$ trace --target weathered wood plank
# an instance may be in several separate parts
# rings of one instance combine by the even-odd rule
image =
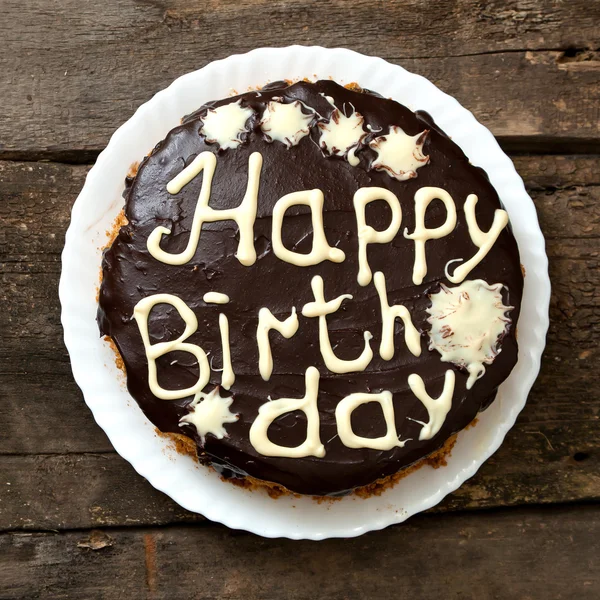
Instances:
[[[518,155],[511,157],[516,169],[524,180],[526,186],[530,192],[571,188],[576,186],[600,185],[600,177],[598,173],[598,156],[562,155],[547,156],[525,155]]]
[[[235,600],[272,599],[280,600],[409,597],[415,600],[442,598],[513,600],[596,600],[600,583],[600,508],[591,506],[537,511],[526,510],[495,512],[484,515],[417,516],[405,524],[350,540],[330,540],[319,542],[262,539],[246,533],[232,533],[218,526],[67,532],[0,535],[0,593],[3,598],[120,598],[129,595],[139,598],[176,600],[186,598]]]
[[[60,348],[60,361],[45,360],[45,373],[0,374],[0,421],[3,431],[0,453],[20,454],[49,453],[114,452],[113,447],[101,428],[96,424],[91,412],[86,406],[80,391],[73,379],[64,349]]]
[[[106,145],[110,134],[134,112],[135,108],[179,76],[232,53],[249,51],[254,47],[297,43],[347,47],[380,56],[427,77],[461,101],[510,148],[569,148],[573,151],[597,149],[600,138],[600,58],[596,51],[600,44],[600,3],[578,0],[562,3],[549,0],[528,0],[480,3],[445,0],[436,2],[436,19],[430,19],[430,5],[419,1],[374,3],[367,0],[358,0],[350,7],[343,1],[304,3],[264,0],[249,2],[157,1],[140,3],[130,0],[117,3],[63,0],[49,11],[44,0],[24,3],[5,0],[0,30],[4,50],[0,55],[0,86],[3,90],[3,109],[0,113],[0,158],[39,157],[80,161],[91,158]],[[282,23],[275,39],[269,23]]]
[[[0,353],[3,400],[0,404],[0,419],[8,435],[0,436],[0,452],[10,454],[77,453],[72,456],[16,456],[3,458],[0,470],[9,474],[11,486],[0,486],[3,507],[0,528],[88,527],[102,525],[167,523],[195,519],[149,486],[116,456],[80,455],[85,452],[109,452],[113,448],[94,422],[71,377],[67,354],[63,347],[56,290],[60,268],[59,257],[71,203],[83,182],[87,167],[56,164],[0,163],[0,218],[5,225],[0,231],[0,298],[5,308],[0,314],[3,342]],[[498,454],[477,475],[439,509],[450,510],[532,502],[557,502],[600,498],[600,427],[600,393],[594,384],[600,348],[600,276],[597,239],[600,234],[600,179],[597,156],[519,156],[515,160],[535,200],[548,243],[553,283],[552,324],[544,365],[526,408]],[[44,427],[36,426],[32,415],[44,415]],[[55,498],[51,509],[43,498]],[[122,494],[111,493],[115,490],[128,490]]]
[[[600,15],[598,1],[572,0],[568,5],[550,0],[510,0],[473,3],[468,0],[439,0],[434,19],[428,5],[418,0],[379,2],[375,5],[367,0],[356,0],[350,9],[343,0],[299,4],[291,0],[252,0],[242,3],[231,0],[203,2],[199,0],[156,0],[140,2],[125,0],[115,3],[96,3],[89,0],[62,0],[49,10],[45,0],[30,0],[26,6],[16,0],[4,0],[3,7],[7,19],[0,29],[7,48],[11,50],[46,50],[53,41],[65,51],[77,51],[84,45],[153,42],[158,50],[169,40],[176,40],[182,53],[200,40],[209,50],[241,51],[252,37],[256,43],[286,44],[299,38],[310,44],[321,44],[326,40],[333,46],[350,46],[367,53],[376,42],[388,48],[394,55],[402,58],[413,56],[438,57],[503,51],[592,47],[600,38],[597,26]],[[286,24],[275,31],[269,25],[274,23]],[[242,23],[244,27],[242,36],[239,28]]]
[[[126,463],[114,453],[102,454],[54,455],[32,456],[0,456],[0,471],[4,474],[0,484],[0,531],[20,529],[45,530],[65,530],[91,527],[156,525],[169,523],[202,521],[203,517],[186,511],[163,494],[155,490]]]

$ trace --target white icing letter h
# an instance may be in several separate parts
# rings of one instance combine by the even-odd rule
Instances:
[[[258,192],[260,176],[263,161],[260,153],[254,152],[249,159],[248,181],[245,195],[241,203],[236,209],[215,210],[209,207],[212,180],[215,172],[217,160],[213,153],[206,151],[198,155],[191,164],[167,184],[167,191],[171,194],[176,194],[203,170],[204,175],[187,246],[183,251],[177,254],[172,254],[162,249],[160,243],[163,235],[168,235],[172,232],[164,226],[157,226],[149,236],[147,242],[148,251],[156,259],[169,265],[181,265],[190,261],[195,254],[199,241],[203,223],[232,220],[238,224],[240,239],[236,256],[242,265],[251,266],[256,260],[253,229],[256,216]]]
[[[148,363],[148,375],[150,391],[158,398],[165,400],[175,400],[199,393],[209,383],[210,371],[207,356],[203,349],[197,345],[184,342],[197,330],[198,324],[197,319],[193,311],[179,297],[168,294],[155,294],[139,301],[134,308],[133,315],[138,325],[142,339]],[[172,351],[181,351],[190,353],[197,358],[199,369],[199,376],[195,385],[185,389],[173,390],[167,390],[158,385],[156,359]],[[152,308],[158,304],[168,304],[175,308],[185,323],[185,329],[181,336],[172,341],[152,344],[149,337],[148,320]]]

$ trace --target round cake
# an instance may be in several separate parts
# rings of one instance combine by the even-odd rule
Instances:
[[[500,201],[484,170],[471,165],[462,151],[428,116],[354,85],[343,87],[333,81],[274,83],[259,90],[208,103],[182,121],[142,162],[125,184],[125,222],[104,255],[98,314],[100,332],[114,341],[125,367],[129,392],[159,431],[186,435],[196,444],[199,459],[226,477],[274,485],[299,494],[340,495],[376,482],[384,483],[436,453],[493,401],[498,388],[517,362],[516,329],[523,287],[518,248]]]

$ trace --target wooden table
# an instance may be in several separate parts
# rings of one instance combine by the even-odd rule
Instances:
[[[300,599],[383,598],[438,599],[596,599],[600,597],[600,376],[600,51],[600,2],[596,0],[483,1],[449,0],[295,2],[276,0],[123,0],[119,2],[80,0],[0,0],[0,396],[0,597],[5,598],[151,598]],[[293,43],[343,46],[382,57],[425,76],[456,98],[494,132],[503,148],[510,153],[535,202],[547,242],[553,288],[550,331],[542,371],[525,409],[502,447],[467,484],[433,510],[399,526],[351,540],[330,540],[322,543],[267,540],[212,524],[180,508],[137,475],[115,452],[93,419],[74,383],[62,338],[57,293],[62,245],[71,207],[90,167],[112,133],[141,104],[180,75],[216,59],[259,46]]]

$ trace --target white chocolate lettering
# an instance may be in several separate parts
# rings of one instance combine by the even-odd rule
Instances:
[[[421,284],[427,272],[427,266],[425,250],[425,244],[427,240],[438,239],[451,233],[456,225],[457,217],[455,204],[449,193],[441,188],[433,187],[422,187],[414,195],[415,207],[415,229],[412,234],[408,234],[408,229],[404,231],[404,238],[415,240],[415,260],[413,270],[413,282],[416,286]],[[425,217],[428,205],[435,199],[439,199],[444,203],[447,214],[444,224],[431,230],[425,226]]]
[[[326,302],[324,296],[324,286],[322,277],[318,275],[311,279],[311,286],[315,300],[304,305],[302,312],[304,317],[319,317],[319,341],[321,354],[327,368],[334,373],[360,372],[365,370],[373,357],[373,352],[370,346],[370,341],[373,337],[369,331],[364,331],[364,349],[358,358],[351,360],[340,359],[334,354],[329,337],[326,316],[337,311],[344,299],[352,299],[353,295],[345,294]]]
[[[348,448],[369,448],[383,451],[387,451],[397,447],[403,447],[408,440],[403,441],[399,440],[396,429],[394,417],[393,397],[391,391],[384,391],[380,393],[355,393],[346,397],[338,403],[335,411],[338,434],[341,442]],[[386,425],[386,435],[375,438],[369,438],[356,435],[352,429],[351,418],[353,411],[361,405],[370,402],[378,402],[381,406]]]
[[[223,369],[221,379],[221,384],[225,389],[229,390],[235,381],[235,375],[232,368],[229,335],[229,324],[226,315],[220,313],[219,318],[219,324],[223,356],[223,363],[222,367]]]
[[[201,153],[195,157],[193,161],[168,183],[166,187],[168,193],[174,195],[178,193],[189,183],[202,172],[204,172],[204,178],[200,194],[202,198],[206,197],[207,204],[210,195],[212,180],[217,162],[216,156],[212,153],[207,151]]]
[[[473,243],[478,247],[478,251],[473,257],[463,264],[456,268],[453,275],[448,275],[448,265],[454,261],[450,261],[446,267],[446,275],[449,281],[453,283],[461,283],[465,278],[483,259],[488,253],[504,228],[508,223],[508,216],[507,212],[501,209],[496,209],[494,215],[493,223],[488,232],[484,232],[479,228],[475,212],[475,207],[478,201],[478,197],[472,194],[467,197],[464,206],[464,210],[470,236]],[[454,259],[458,261],[463,259]]]
[[[295,458],[300,458],[308,456],[324,457],[326,452],[320,438],[320,420],[317,403],[319,384],[319,373],[317,369],[311,366],[306,371],[305,377],[306,387],[306,393],[304,397],[299,399],[283,398],[267,402],[259,408],[258,415],[250,429],[250,442],[257,452],[265,456],[273,456]],[[275,444],[268,439],[268,428],[278,416],[297,410],[304,412],[307,419],[307,435],[305,441],[297,447],[286,447]]]
[[[360,188],[354,195],[353,200],[357,223],[359,248],[358,257],[359,268],[357,277],[358,283],[362,286],[368,285],[373,277],[368,261],[367,252],[368,245],[372,243],[387,243],[393,240],[399,230],[402,219],[401,207],[397,197],[389,190],[379,187]],[[365,212],[367,204],[377,200],[384,200],[388,205],[392,213],[391,223],[384,231],[378,231],[366,224]]]
[[[225,294],[218,292],[208,292],[203,295],[203,301],[208,304],[225,304],[229,303],[229,297]]]
[[[171,254],[161,248],[160,243],[163,235],[168,235],[172,232],[164,226],[157,226],[148,237],[147,246],[151,255],[161,262],[172,265],[180,265],[189,262],[193,257],[198,245],[202,227],[205,222],[212,222],[232,220],[238,225],[240,238],[236,257],[243,266],[250,266],[257,260],[254,245],[253,229],[256,216],[259,183],[263,157],[257,152],[252,153],[249,159],[248,181],[245,195],[240,205],[235,209],[215,210],[208,206],[211,190],[212,181],[216,167],[216,156],[210,152],[203,152],[166,186],[169,193],[176,194],[200,172],[204,171],[202,185],[195,211],[187,247],[179,254]]]
[[[197,319],[193,311],[179,297],[168,294],[155,294],[139,301],[134,308],[133,316],[138,324],[144,347],[148,364],[148,382],[150,390],[157,398],[165,400],[175,400],[199,393],[209,383],[210,371],[207,356],[203,349],[197,345],[184,342],[197,330],[198,324]],[[168,390],[161,387],[158,382],[156,360],[162,356],[173,351],[179,351],[191,353],[197,360],[199,368],[199,375],[196,384],[188,388],[176,390]],[[175,308],[185,323],[185,330],[178,338],[169,342],[162,342],[151,344],[149,336],[148,320],[151,310],[156,304],[168,304]]]
[[[387,361],[394,357],[395,349],[394,341],[395,321],[396,317],[402,319],[404,326],[404,334],[405,342],[410,352],[415,356],[420,356],[421,352],[420,334],[412,322],[410,313],[406,307],[402,305],[394,305],[390,307],[388,302],[385,277],[382,272],[376,272],[374,276],[374,283],[379,296],[382,316],[382,330],[380,348],[380,354],[381,358]]]
[[[289,339],[298,331],[299,323],[295,307],[292,307],[292,314],[283,321],[277,319],[268,308],[262,307],[259,312],[259,320],[257,328],[257,341],[259,352],[259,371],[263,380],[268,381],[271,376],[273,368],[273,361],[271,347],[269,340],[269,334],[270,330],[278,331],[284,338]]]
[[[455,382],[455,372],[451,369],[446,371],[443,390],[441,394],[438,398],[434,399],[430,397],[426,390],[423,379],[417,374],[411,374],[408,378],[408,384],[414,394],[424,405],[428,413],[429,419],[427,423],[424,423],[419,436],[419,440],[428,440],[434,437],[439,431],[443,425],[447,415],[451,408]]]
[[[315,189],[287,194],[279,199],[273,208],[272,223],[272,245],[275,255],[282,260],[291,264],[304,267],[318,264],[324,260],[328,260],[337,263],[344,261],[345,255],[342,250],[329,246],[325,234],[323,222],[323,209],[324,197],[322,191]],[[307,254],[302,254],[289,250],[283,245],[282,238],[283,219],[286,211],[291,207],[297,205],[305,205],[310,207],[313,231],[313,242],[311,252]]]

